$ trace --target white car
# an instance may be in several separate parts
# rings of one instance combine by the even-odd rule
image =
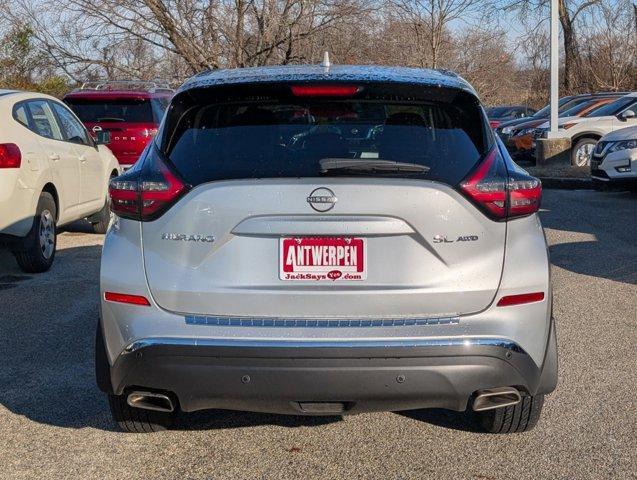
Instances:
[[[594,151],[591,161],[591,174],[593,181],[603,184],[614,184],[628,187],[634,189],[637,185],[637,126],[615,131],[601,138]]]
[[[48,270],[54,261],[57,227],[87,217],[96,233],[104,233],[108,225],[110,214],[107,189],[109,180],[121,172],[116,159],[107,147],[96,144],[83,125],[66,105],[53,97],[37,93],[0,90],[0,117],[2,121],[0,132],[0,243],[13,252],[19,265],[24,271],[34,273]],[[107,136],[102,136],[101,142],[106,143]]]
[[[571,140],[571,164],[577,166],[584,166],[589,165],[594,148],[601,137],[616,130],[632,126],[637,126],[637,92],[633,92],[599,108],[585,117],[567,117],[559,119],[557,137],[562,138],[567,138]],[[549,129],[549,123],[547,122],[537,128],[535,137],[545,137]]]

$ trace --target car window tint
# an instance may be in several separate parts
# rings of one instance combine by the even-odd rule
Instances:
[[[146,123],[154,123],[152,109],[150,100],[146,99],[109,99],[99,100],[76,98],[67,98],[65,101],[82,122],[88,123],[111,122]]]
[[[448,104],[435,102],[361,101],[354,100],[334,101],[315,99],[287,101],[274,99],[270,101],[252,101],[227,103],[205,102],[186,108],[186,114],[171,109],[166,121],[174,125],[162,148],[179,172],[193,185],[215,180],[274,177],[311,177],[349,175],[380,177],[424,178],[458,184],[486,151],[484,123],[479,107],[473,103]],[[404,171],[397,171],[390,168],[328,168],[329,163],[348,161],[363,163],[367,160],[402,162],[423,167]]]
[[[64,134],[66,139],[67,140],[73,143],[89,145],[88,137],[86,131],[82,125],[67,108],[62,105],[52,101],[53,108],[58,116]]]
[[[596,110],[593,114],[589,116],[593,117],[598,117],[616,115],[628,108],[632,104],[636,101],[634,97],[623,97],[613,102],[608,104],[601,108]]]
[[[154,119],[156,123],[160,123],[164,115],[166,109],[169,103],[169,99],[165,97],[160,97],[151,100],[151,104],[152,106]]]
[[[28,117],[25,105],[21,104],[15,108],[14,111],[14,117],[17,121],[23,125],[28,128],[29,126]]]
[[[620,112],[621,113],[625,112],[627,110],[631,110],[635,112],[637,115],[637,101],[636,101],[629,105]]]
[[[48,101],[44,100],[34,100],[27,103],[31,116],[33,122],[33,126],[32,130],[36,133],[44,137],[57,140],[64,140],[63,135]]]

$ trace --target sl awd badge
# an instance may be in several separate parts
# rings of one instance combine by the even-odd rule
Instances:
[[[478,236],[474,235],[459,236],[456,240],[448,239],[446,235],[437,235],[433,237],[433,243],[446,243],[467,242],[478,241]]]

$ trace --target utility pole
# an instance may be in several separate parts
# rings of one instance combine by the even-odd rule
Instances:
[[[557,133],[558,129],[559,92],[559,29],[558,6],[558,0],[551,0],[551,33],[550,38],[551,42],[550,61],[551,78],[550,95],[550,131],[549,138]]]
[[[569,138],[560,137],[558,130],[559,90],[559,15],[558,17],[559,0],[551,0],[551,10],[550,15],[551,19],[550,32],[551,51],[550,52],[550,77],[551,81],[550,90],[550,128],[546,138],[541,138],[537,140],[536,147],[536,157],[538,165],[556,164],[570,165],[570,153],[571,143]]]

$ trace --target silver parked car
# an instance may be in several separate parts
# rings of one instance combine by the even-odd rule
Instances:
[[[419,69],[347,66],[297,66],[216,70],[193,77],[174,95],[159,133],[133,168],[110,183],[112,211],[117,215],[105,239],[101,269],[101,317],[96,336],[96,374],[99,387],[108,394],[112,415],[123,429],[142,432],[166,429],[177,412],[216,408],[307,415],[329,415],[428,408],[474,409],[487,431],[501,433],[525,431],[537,424],[545,395],[556,388],[557,358],[547,246],[538,217],[541,183],[514,164],[491,129],[473,87],[453,73]]]

